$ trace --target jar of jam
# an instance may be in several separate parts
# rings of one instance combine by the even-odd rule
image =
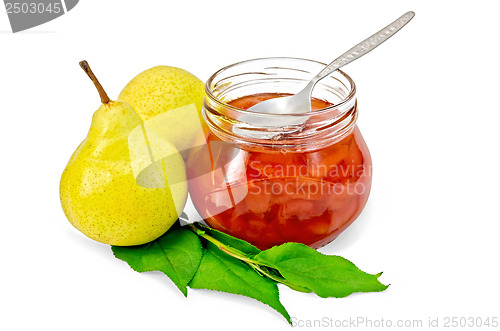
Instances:
[[[312,111],[305,114],[257,114],[246,109],[266,99],[298,93],[315,74],[324,68],[325,64],[309,60],[293,58],[263,58],[236,63],[219,70],[207,80],[203,114],[209,128],[205,144],[191,151],[187,165],[189,189],[194,206],[209,226],[249,242],[262,249],[288,242],[298,242],[317,248],[331,242],[357,218],[367,202],[371,185],[371,158],[367,147],[356,124],[358,114],[355,83],[347,74],[339,70],[319,82],[312,92]]]

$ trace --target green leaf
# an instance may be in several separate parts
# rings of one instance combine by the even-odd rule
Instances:
[[[287,321],[291,323],[290,316],[279,300],[279,294],[277,285],[274,281],[262,276],[255,271],[248,265],[222,252],[213,243],[208,243],[198,270],[189,284],[191,288],[215,290],[250,297],[270,306],[284,316]]]
[[[377,279],[380,274],[372,275],[364,272],[359,269],[351,262],[339,256],[324,255],[305,245],[297,243],[286,243],[282,245],[273,247],[258,254],[254,259],[258,262],[277,269],[283,277],[294,284],[308,288],[321,297],[345,297],[355,292],[376,292],[385,290],[388,286],[382,284]]]
[[[204,225],[201,223],[197,222],[193,224],[198,228],[205,232],[212,237],[226,245],[236,249],[248,255],[248,256],[252,256],[257,254],[261,252],[260,249],[245,241],[211,228]]]
[[[112,251],[116,257],[128,263],[132,269],[138,272],[160,271],[168,276],[185,296],[187,296],[187,285],[196,272],[202,258],[202,248],[200,240],[198,236],[187,229],[180,228],[171,229],[165,234],[156,240],[144,245],[123,247],[119,246],[112,246]]]

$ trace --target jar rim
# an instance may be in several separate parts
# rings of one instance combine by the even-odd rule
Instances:
[[[333,143],[345,137],[355,125],[357,118],[356,86],[352,78],[342,71],[338,70],[326,77],[324,81],[319,83],[312,95],[333,104],[325,108],[303,113],[259,113],[236,107],[229,103],[233,100],[258,93],[289,93],[292,84],[294,90],[298,90],[303,82],[305,86],[310,79],[326,65],[318,61],[292,57],[265,57],[237,62],[219,69],[205,83],[205,95],[202,114],[210,130],[221,139],[251,146],[277,148],[312,149]],[[288,118],[285,123],[295,123],[290,125],[281,125],[283,118]],[[331,102],[330,96],[336,98],[336,102]]]
[[[253,114],[255,113],[248,110],[236,107],[219,99],[216,95],[214,95],[210,87],[219,74],[238,65],[261,60],[296,60],[319,64],[324,66],[328,65],[319,61],[296,57],[261,57],[237,62],[226,66],[218,70],[208,78],[205,84],[205,92],[212,101],[221,106],[243,114]],[[314,115],[319,115],[340,108],[351,101],[356,94],[356,87],[355,83],[351,77],[343,71],[338,69],[334,72],[338,72],[350,83],[350,87],[344,86],[349,89],[349,93],[339,102],[322,109],[311,111]],[[304,116],[304,113],[281,113],[277,114],[267,113],[262,115],[273,117],[276,116],[285,116],[300,117]]]

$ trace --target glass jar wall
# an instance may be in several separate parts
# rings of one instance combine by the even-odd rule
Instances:
[[[219,70],[207,81],[204,108],[204,117],[210,129],[205,138],[207,143],[191,151],[187,165],[190,193],[194,206],[211,227],[247,241],[262,249],[288,242],[300,242],[316,248],[329,243],[351,224],[359,216],[367,201],[371,184],[371,161],[368,149],[356,124],[357,110],[355,85],[351,78],[340,70],[319,82],[313,91],[312,111],[304,114],[256,114],[245,110],[254,104],[267,99],[296,93],[306,85],[307,81],[323,68],[324,64],[310,60],[290,58],[266,58],[237,63]]]

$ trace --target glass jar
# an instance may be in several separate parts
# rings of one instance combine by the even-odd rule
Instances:
[[[313,105],[319,108],[305,114],[257,114],[243,109],[263,99],[299,92],[315,74],[324,68],[325,64],[310,60],[294,58],[263,58],[236,63],[219,70],[207,80],[203,114],[209,129],[205,144],[192,150],[187,165],[189,189],[194,206],[209,226],[249,242],[262,249],[288,242],[299,242],[317,248],[329,243],[350,225],[359,215],[367,202],[371,185],[371,158],[367,147],[356,124],[358,113],[357,109],[355,84],[349,76],[340,70],[320,81],[313,90]]]

